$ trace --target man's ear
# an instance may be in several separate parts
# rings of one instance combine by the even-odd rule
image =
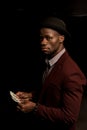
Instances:
[[[65,37],[64,35],[59,35],[60,44],[61,43],[64,41]]]

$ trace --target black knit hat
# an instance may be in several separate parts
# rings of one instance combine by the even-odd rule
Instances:
[[[45,28],[50,28],[59,32],[59,33],[69,37],[70,39],[71,36],[69,32],[67,31],[66,26],[66,25],[63,20],[60,19],[56,17],[49,17],[45,18],[44,20],[42,20],[40,24],[40,28],[47,27]]]

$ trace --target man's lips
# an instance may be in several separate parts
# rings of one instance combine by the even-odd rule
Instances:
[[[46,47],[41,47],[42,50],[48,50],[48,48]]]
[[[47,51],[49,49],[47,48],[40,48],[44,51]]]

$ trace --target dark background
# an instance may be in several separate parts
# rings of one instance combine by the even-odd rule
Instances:
[[[70,0],[62,1],[64,0],[59,1],[55,2],[57,1],[40,1],[42,2],[36,1],[28,1],[30,2],[22,1],[14,1],[2,2],[1,5],[1,14],[0,18],[1,28],[0,52],[0,76],[1,74],[0,83],[1,91],[0,98],[0,102],[3,113],[8,114],[10,113],[11,109],[8,105],[12,103],[10,100],[9,94],[9,90],[17,91],[18,90],[28,90],[32,87],[38,84],[39,78],[40,66],[39,61],[40,55],[38,41],[38,31],[39,21],[44,17],[50,15],[56,16],[63,19],[66,23],[68,29],[71,34],[72,38],[72,42],[69,44],[67,48],[70,54],[80,67],[84,73],[87,78],[87,57],[86,59],[87,53],[87,32],[86,34],[87,28],[87,1],[85,0],[74,0],[68,1]],[[84,98],[82,105],[80,117],[81,118],[78,124],[79,130],[86,130],[87,124],[86,126],[87,120],[87,98]],[[87,97],[87,92],[85,92],[85,97]]]

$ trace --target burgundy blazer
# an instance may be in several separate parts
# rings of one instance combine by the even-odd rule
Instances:
[[[42,127],[46,127],[53,130],[58,128],[58,130],[62,130],[60,129],[67,130],[75,130],[78,117],[80,109],[81,102],[83,93],[83,86],[87,85],[86,84],[86,79],[84,75],[78,66],[69,55],[67,51],[66,51],[57,62],[47,78],[46,79],[43,85],[42,90],[40,94],[39,103],[38,110],[37,108],[36,115],[42,120],[40,121],[44,124],[41,124]],[[40,122],[39,123],[40,125]]]

